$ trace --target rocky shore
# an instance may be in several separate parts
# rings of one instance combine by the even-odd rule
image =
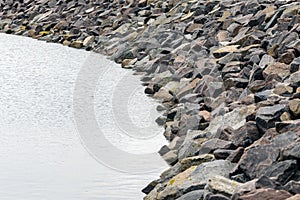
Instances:
[[[19,1],[7,0],[0,0],[0,32],[26,36],[78,48],[95,51],[108,56],[125,68],[131,68],[144,76],[141,80],[146,87],[145,93],[162,101],[157,109],[165,113],[156,121],[165,127],[164,135],[170,143],[159,151],[160,155],[170,164],[170,168],[161,174],[160,179],[154,181],[144,188],[145,200],[195,200],[199,199],[216,200],[238,199],[245,200],[295,200],[300,199],[300,40],[300,3],[295,0],[268,1],[264,0],[240,1],[228,0],[224,1],[204,0],[137,0],[100,0],[96,1],[84,0],[23,0]]]

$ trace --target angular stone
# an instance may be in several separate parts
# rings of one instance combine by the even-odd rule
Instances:
[[[285,85],[278,85],[280,86],[275,86],[277,87],[273,90],[273,94],[274,93],[278,95],[292,94],[293,92],[293,88],[289,86]]]
[[[283,188],[287,191],[291,193],[292,194],[300,194],[300,183],[299,181],[295,181],[294,180],[290,181],[286,184],[285,184]]]
[[[283,157],[287,159],[300,159],[300,144],[298,141],[296,144],[292,144],[287,147],[284,150],[283,148],[282,155]]]
[[[90,36],[86,37],[83,41],[83,46],[87,47],[87,46],[91,45],[94,41],[95,40],[95,36]]]
[[[233,146],[232,142],[227,141],[218,139],[219,138],[213,138],[201,144],[199,151],[200,154],[205,154],[210,153],[217,149],[229,149],[233,148]]]
[[[241,183],[231,180],[222,176],[219,176],[218,175],[211,177],[208,181],[208,185],[209,189],[210,189],[215,192],[224,194],[224,193],[228,195],[233,195],[235,191],[237,188],[238,187],[242,185]]]
[[[162,156],[162,157],[168,164],[173,165],[176,163],[178,158],[177,159],[177,155],[176,151],[177,152],[176,150],[171,150],[173,151],[170,151]]]
[[[214,160],[215,160],[215,159],[214,155],[210,154],[203,154],[196,156],[192,157],[188,157],[183,159],[179,161],[181,165],[181,171],[183,171],[189,168],[189,167],[199,165],[206,162],[210,162]]]
[[[300,119],[296,120],[293,120],[278,122],[275,123],[276,131],[280,133],[283,133],[289,131],[289,130],[297,132],[298,131],[300,131]]]
[[[272,64],[267,67],[263,72],[264,76],[266,77],[272,74],[273,74],[277,75],[283,79],[284,78],[290,74],[289,70],[289,66],[288,65],[283,63],[276,62]]]
[[[73,41],[72,43],[71,41],[70,47],[77,48],[82,48],[83,46],[83,42],[81,41]]]
[[[236,146],[239,146],[246,147],[253,143],[254,141],[258,140],[261,136],[261,135],[258,130],[257,127],[256,123],[251,121],[249,122],[245,122],[247,123],[238,129],[237,130],[236,129],[232,135],[230,135],[230,140],[234,142],[232,143]]]
[[[294,60],[295,56],[293,53],[294,52],[288,51],[287,52],[281,55],[278,61],[282,63],[289,64]]]
[[[225,160],[234,150],[219,149],[218,149],[214,151],[213,154],[214,155],[216,159],[223,159]]]
[[[290,193],[284,190],[276,190],[268,188],[260,188],[262,189],[257,189],[250,192],[246,194],[239,197],[240,200],[284,200],[292,196]]]
[[[299,200],[300,198],[300,194],[296,194],[298,195],[295,195],[286,199],[287,200]]]
[[[276,162],[280,154],[280,150],[283,149],[297,140],[298,136],[292,132],[286,132],[276,136],[272,139],[262,138],[258,141],[249,147],[247,149],[244,153],[239,162],[237,167],[244,171],[242,172],[252,179],[256,178],[261,176],[265,170],[271,166],[272,164]]]
[[[255,93],[254,95],[255,103],[259,103],[258,102],[267,100],[267,99],[272,93],[272,91],[270,90],[263,90],[263,91]]]
[[[261,68],[265,68],[265,67],[274,63],[275,61],[275,60],[272,56],[265,54],[260,61],[259,65]]]
[[[189,192],[185,194],[178,198],[175,199],[177,200],[193,200],[202,199],[204,192],[204,190],[196,190]]]
[[[159,180],[155,180],[150,183],[144,188],[142,190],[143,193],[148,194],[153,190],[158,183]]]
[[[290,101],[288,107],[289,105],[289,108],[293,115],[298,116],[300,115],[300,99],[294,99]]]
[[[227,46],[220,48],[219,49],[214,51],[213,54],[215,58],[220,58],[224,56],[229,53],[237,51],[237,50],[239,46],[240,45],[230,45],[232,46]]]
[[[231,162],[231,163],[235,163],[239,162],[240,159],[244,152],[244,148],[242,147],[240,147],[238,148],[229,155],[226,159],[227,160]]]
[[[281,115],[286,109],[285,105],[282,105],[278,104],[280,105],[268,106],[259,108],[256,115],[256,122],[259,129],[264,132],[268,129],[271,128],[275,127],[275,122],[279,120]]]
[[[262,171],[263,176],[272,177],[274,177],[276,181],[281,182],[279,183],[283,184],[287,183],[290,179],[295,173],[297,169],[297,164],[296,160],[288,160],[276,163],[275,163],[269,167],[263,172]]]
[[[292,63],[290,65],[290,72],[293,73],[298,71],[300,67],[300,58],[299,57],[295,59],[294,59]]]

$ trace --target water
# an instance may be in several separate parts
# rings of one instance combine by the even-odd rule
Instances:
[[[142,199],[143,195],[140,191],[149,181],[157,178],[160,173],[166,166],[159,156],[155,153],[165,143],[161,128],[152,123],[159,114],[154,111],[157,103],[144,95],[137,76],[132,76],[132,72],[122,69],[117,65],[96,54],[22,37],[0,34],[0,173],[0,200],[68,200],[99,199],[112,200]],[[90,122],[96,122],[97,128],[93,129]],[[93,67],[89,76],[84,71]],[[98,81],[92,83],[93,78]]]

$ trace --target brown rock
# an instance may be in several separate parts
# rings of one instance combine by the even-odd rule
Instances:
[[[210,121],[211,117],[211,116],[210,112],[209,112],[205,110],[201,111],[200,110],[199,115],[201,115],[204,119],[206,121]]]
[[[296,116],[300,115],[300,99],[294,99],[290,101],[289,104],[289,108],[294,115]]]
[[[276,62],[272,64],[267,67],[263,72],[264,76],[266,77],[272,74],[273,74],[277,75],[282,78],[282,79],[290,74],[289,70],[289,66],[288,65],[283,63]]]
[[[293,53],[294,52],[289,51],[281,55],[278,61],[282,63],[289,64],[294,60],[295,56]]]

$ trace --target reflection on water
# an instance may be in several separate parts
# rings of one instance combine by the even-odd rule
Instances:
[[[141,199],[143,195],[139,190],[157,176],[166,167],[163,163],[161,168],[153,172],[141,175],[137,175],[117,172],[100,164],[88,153],[81,143],[79,135],[74,124],[73,109],[73,92],[77,76],[83,64],[90,57],[91,53],[84,51],[69,48],[56,44],[47,44],[43,42],[16,36],[0,34],[0,161],[0,196],[2,200],[21,199],[25,200],[94,199]],[[141,140],[140,142],[116,132],[112,124],[110,127],[105,127],[105,135],[112,144],[117,146],[124,151],[132,153],[151,152],[156,152],[164,142],[162,134],[155,134],[149,141]],[[123,120],[131,120],[139,126],[144,126],[150,121],[155,119],[153,114],[149,114],[155,107],[155,103],[142,93],[143,88],[137,85],[135,89],[127,87],[128,93],[132,93],[129,103],[135,106],[129,106],[130,119]],[[113,121],[113,115],[107,114],[111,108],[109,101],[103,99],[109,97],[114,90],[105,88],[106,83],[121,75],[125,71],[117,67],[99,80],[95,96],[95,116],[102,127],[104,113],[106,121]],[[148,132],[159,131],[157,127],[150,126]],[[100,63],[93,63],[102,67]]]

